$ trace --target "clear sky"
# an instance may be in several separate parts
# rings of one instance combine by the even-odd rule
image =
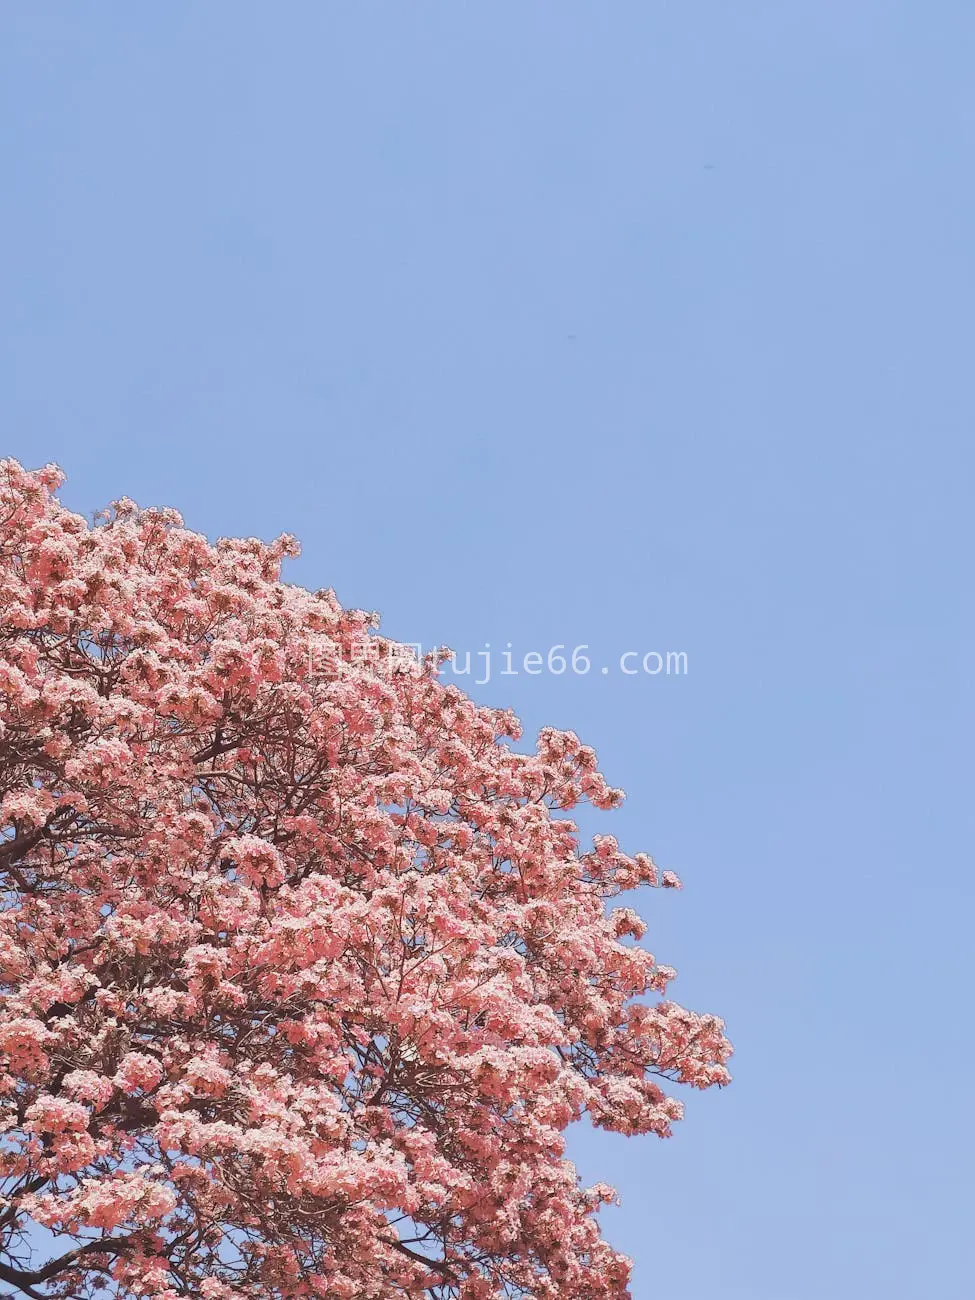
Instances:
[[[629,791],[624,810],[589,821],[682,874],[686,891],[646,898],[653,951],[680,969],[676,997],[725,1016],[737,1050],[731,1089],[690,1099],[687,1121],[669,1143],[577,1134],[572,1145],[584,1176],[616,1182],[625,1200],[604,1218],[610,1239],[635,1257],[635,1300],[969,1300],[974,1293],[972,1090],[972,593],[975,6],[968,0],[514,0],[71,3],[6,3],[0,10],[3,187],[0,302],[1,449],[32,465],[56,459],[70,474],[63,500],[86,512],[121,494],[178,508],[205,533],[299,534],[305,548],[290,577],[382,613],[388,635],[467,651],[589,646],[591,673],[494,676],[474,694],[518,709],[530,734],[543,723],[572,727],[597,748],[609,779]],[[621,653],[685,651],[687,677],[621,673]]]

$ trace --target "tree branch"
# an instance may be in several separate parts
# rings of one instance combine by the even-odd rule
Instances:
[[[50,1261],[37,1270],[19,1269],[0,1261],[0,1280],[15,1286],[27,1295],[35,1296],[38,1294],[30,1289],[31,1284],[42,1284],[52,1279],[62,1272],[75,1266],[82,1258],[94,1254],[118,1255],[123,1253],[132,1245],[132,1235],[120,1238],[108,1238],[89,1242],[70,1251]]]

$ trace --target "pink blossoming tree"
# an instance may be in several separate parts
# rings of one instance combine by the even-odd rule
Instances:
[[[665,1000],[673,972],[636,944],[645,927],[634,911],[605,902],[634,886],[678,883],[603,836],[585,851],[564,812],[583,802],[610,809],[622,798],[597,772],[595,755],[570,732],[543,729],[534,754],[515,753],[516,719],[480,706],[438,678],[436,660],[412,667],[375,634],[371,617],[279,580],[281,559],[296,552],[292,539],[205,541],[170,510],[142,511],[122,500],[94,528],[57,502],[58,470],[27,471],[11,460],[0,464],[0,1292],[33,1297],[276,1298],[479,1300],[609,1300],[627,1295],[630,1263],[602,1240],[594,1214],[613,1190],[582,1187],[564,1153],[564,1129],[581,1116],[615,1133],[668,1135],[682,1107],[661,1088],[669,1079],[703,1088],[728,1080],[722,1021]]]

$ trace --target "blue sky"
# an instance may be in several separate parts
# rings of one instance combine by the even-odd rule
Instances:
[[[591,673],[497,677],[474,693],[520,711],[529,734],[546,722],[576,728],[629,796],[622,812],[588,820],[683,875],[686,891],[645,899],[653,951],[679,968],[678,998],[724,1015],[738,1050],[732,1089],[689,1099],[688,1119],[670,1143],[577,1134],[572,1144],[584,1176],[616,1182],[625,1200],[604,1218],[610,1239],[636,1257],[635,1300],[963,1300],[975,1293],[975,1258],[966,1238],[972,1207],[972,676],[971,554],[975,8],[961,0],[766,0],[341,4],[335,0],[137,5],[62,2],[0,10],[0,91],[5,200],[0,217],[0,404],[3,451],[31,464],[56,459],[69,473],[65,502],[87,512],[122,494],[178,507],[207,534],[296,532],[305,547],[289,576],[382,614],[388,635],[467,650],[589,645]],[[686,651],[687,677],[621,674],[620,654]]]

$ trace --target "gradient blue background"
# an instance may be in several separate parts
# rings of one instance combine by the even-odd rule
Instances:
[[[86,512],[121,494],[178,507],[207,534],[296,532],[305,545],[289,576],[384,614],[384,631],[405,640],[526,651],[588,643],[596,667],[629,650],[686,650],[688,678],[508,676],[476,691],[481,699],[518,708],[530,735],[543,722],[573,727],[597,747],[609,778],[630,792],[622,813],[588,820],[682,873],[686,892],[646,899],[654,951],[680,968],[677,997],[725,1016],[738,1050],[732,1089],[690,1099],[687,1122],[669,1144],[577,1133],[572,1142],[584,1176],[617,1182],[625,1202],[604,1217],[608,1235],[636,1258],[636,1300],[967,1300],[975,1291],[972,1216],[972,659],[971,562],[975,7],[963,0],[766,0],[437,3],[10,3],[0,10],[3,182],[1,448],[31,465],[54,459],[69,472],[64,501]]]

